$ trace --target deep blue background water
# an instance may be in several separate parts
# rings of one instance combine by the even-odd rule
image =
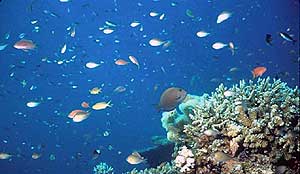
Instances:
[[[283,40],[278,33],[282,31],[292,34],[295,39],[299,40],[299,1],[295,0],[250,0],[246,1],[232,0],[223,1],[187,0],[161,1],[123,0],[104,0],[74,1],[66,3],[55,1],[26,0],[22,1],[12,0],[1,0],[0,5],[0,43],[9,46],[0,52],[0,104],[1,108],[0,125],[0,151],[13,154],[11,160],[0,160],[0,173],[18,174],[23,173],[92,173],[92,167],[101,161],[113,165],[117,174],[136,167],[142,169],[145,165],[131,166],[125,160],[130,152],[152,146],[151,136],[166,134],[160,123],[161,113],[157,112],[153,104],[158,103],[160,95],[166,87],[177,86],[185,89],[191,94],[201,95],[212,92],[221,82],[230,87],[242,79],[252,79],[251,70],[256,66],[267,66],[267,71],[262,77],[280,78],[292,87],[299,84],[299,42],[294,45]],[[66,117],[74,109],[79,109],[82,101],[92,103],[112,100],[113,107],[99,111],[94,111],[88,119],[80,123],[74,123]],[[36,50],[27,52],[13,48],[14,43],[18,41],[20,33],[25,33],[25,39],[32,39],[38,46]],[[140,70],[132,64],[120,67],[114,64],[114,60],[118,58],[128,59],[128,55],[134,55],[141,64]],[[231,41],[237,46],[234,56],[228,48],[215,50],[210,46],[217,41],[227,43]],[[173,41],[167,49],[160,47],[151,47],[147,42],[153,38]],[[111,35],[105,35],[98,28],[103,26],[107,20],[118,25]],[[232,17],[220,24],[216,24],[216,18],[223,11],[232,12]],[[99,68],[89,69],[84,66],[89,61],[104,62]],[[103,92],[99,95],[89,95],[89,89],[102,85]],[[75,38],[70,37],[66,28],[77,22]],[[133,20],[139,21],[144,28],[143,32],[129,26]],[[164,20],[148,16],[152,10],[166,15]],[[195,32],[202,30],[212,33],[207,37],[198,39]],[[102,153],[97,160],[91,160],[93,150],[101,148]],[[265,40],[266,33],[273,35],[273,46],[266,45]],[[121,84],[128,89],[123,93],[116,94],[112,91]],[[28,101],[41,101],[40,105],[34,108],[25,107]],[[75,61],[58,65],[54,60],[68,60],[76,54]],[[42,157],[36,161],[30,157],[33,152],[42,153]],[[64,55],[59,52],[65,42],[70,49]],[[194,19],[186,15],[187,8],[193,12]],[[44,9],[54,13],[56,17],[43,13]],[[238,67],[238,72],[228,72],[231,67]],[[48,160],[51,153],[57,157],[54,161]],[[40,27],[39,32],[33,32],[34,25]],[[38,20],[38,24],[32,25],[31,20]],[[111,133],[106,137],[102,136],[105,131]],[[53,63],[41,61],[45,57]],[[21,84],[22,80],[27,82],[26,87]],[[172,2],[177,3],[175,7],[171,6]],[[31,85],[38,88],[30,90]],[[5,40],[6,34],[11,36]],[[121,43],[115,43],[116,38]],[[73,84],[79,87],[73,89]],[[100,39],[99,43],[94,41]]]

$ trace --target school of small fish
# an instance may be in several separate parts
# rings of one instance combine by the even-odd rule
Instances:
[[[148,19],[160,25],[167,23],[172,18],[172,14],[159,9],[148,9],[139,17],[130,16],[130,20],[126,20],[125,24],[115,19],[101,20],[97,21],[99,25],[95,29],[98,34],[85,33],[79,29],[85,24],[74,21],[63,26],[66,30],[64,36],[55,47],[54,53],[50,55],[38,51],[50,47],[47,42],[46,37],[44,42],[39,41],[35,34],[39,33],[45,29],[39,26],[46,22],[64,17],[54,11],[45,9],[40,10],[46,20],[34,18],[28,21],[32,31],[19,33],[13,36],[9,33],[4,34],[4,42],[0,42],[0,55],[7,51],[14,52],[9,54],[13,55],[17,53],[23,54],[26,59],[22,58],[18,63],[9,65],[9,78],[16,80],[22,89],[28,89],[33,96],[21,102],[28,112],[37,112],[39,108],[47,109],[52,105],[48,103],[60,103],[59,108],[53,112],[57,116],[64,115],[67,124],[74,127],[79,125],[86,126],[90,120],[103,120],[102,114],[111,115],[110,110],[117,110],[126,105],[128,101],[114,100],[114,96],[124,96],[129,98],[135,95],[133,84],[137,81],[140,85],[152,75],[146,71],[157,73],[168,78],[170,69],[176,68],[177,64],[185,64],[189,59],[184,57],[180,63],[174,61],[171,54],[167,56],[160,56],[164,53],[171,53],[173,48],[176,52],[179,47],[185,47],[185,43],[169,37],[167,29],[163,29],[159,32],[149,31],[148,25],[143,19]],[[188,35],[195,38],[198,43],[205,45],[205,49],[212,50],[212,54],[228,54],[233,58],[240,56],[239,52],[243,47],[234,37],[227,39],[217,38],[218,28],[224,26],[229,28],[233,21],[236,22],[237,16],[234,11],[222,10],[217,12],[218,15],[213,15],[212,25],[218,26],[214,30],[209,26],[202,25],[195,27]],[[186,99],[188,93],[185,89],[178,87],[172,83],[166,82],[160,83],[156,83],[146,87],[151,92],[161,91],[160,97],[157,101],[156,106],[157,111],[172,111]],[[41,60],[33,71],[32,77],[44,78],[45,84],[58,89],[68,88],[65,98],[78,102],[66,110],[60,100],[52,96],[52,90],[46,91],[47,97],[35,97],[35,92],[43,89],[43,85],[37,86],[32,79],[21,76],[13,70],[25,68],[27,64],[31,63],[31,59]],[[63,79],[60,83],[47,77],[44,73],[45,64],[56,66],[64,70],[72,66],[78,74],[83,75],[90,73],[95,73],[86,77],[64,72],[60,74]],[[233,76],[244,69],[236,65],[226,66],[226,71],[230,72],[220,77],[214,77],[205,81],[208,83],[220,83],[224,79],[231,81]],[[133,43],[137,41],[139,46],[160,57],[160,62],[168,61],[168,65],[162,64],[149,66],[149,62],[154,58],[144,53],[142,49],[130,50],[125,46]],[[118,0],[113,0],[114,9],[106,10],[106,14],[99,14],[91,6],[89,1],[81,7],[91,9],[80,17],[84,17],[90,13],[94,18],[111,13],[118,13]],[[267,71],[267,66],[262,63],[257,63],[263,65],[250,65],[247,72],[253,79],[263,76]],[[288,29],[277,33],[277,37],[280,37],[283,44],[295,45],[297,41],[291,31]],[[136,165],[148,162],[140,153],[135,151],[127,156],[126,161],[132,165]],[[181,12],[188,20],[195,22],[206,20],[191,8]],[[214,152],[211,158],[216,162],[225,162],[234,159],[223,152]],[[118,77],[123,77],[130,80],[124,82],[113,79],[108,83],[102,82],[105,74],[109,74],[118,72]],[[267,32],[262,40],[270,48],[276,45],[276,36]],[[29,156],[33,160],[39,160],[46,156],[40,149],[32,147]],[[17,157],[14,153],[0,152],[0,160],[8,160]],[[98,147],[91,152],[91,160],[97,160],[102,154],[102,150]],[[100,52],[104,56],[92,57],[97,53],[90,53],[88,47],[98,46]],[[80,35],[86,35],[89,41],[92,40],[94,45],[87,45],[79,40]],[[123,39],[120,32],[125,29],[130,29],[130,40]],[[108,138],[114,132],[108,129],[96,135]],[[225,90],[222,97],[229,98],[238,94],[230,90]],[[214,130],[208,130],[204,132],[207,136],[217,136],[218,132]],[[74,3],[70,0],[58,0],[62,6]],[[76,78],[89,83],[88,88],[80,85]],[[57,127],[50,121],[43,121],[43,124],[49,127]],[[49,35],[55,36],[59,31],[55,29],[49,29]],[[199,76],[190,81],[195,85],[203,77]],[[26,114],[17,110],[14,114],[27,118]],[[54,154],[48,154],[50,162],[58,157]],[[78,160],[83,155],[79,152],[72,157]],[[144,77],[140,79],[131,72],[136,72]],[[179,3],[171,2],[170,7],[175,8]],[[138,2],[137,7],[144,8],[143,2]],[[73,10],[69,7],[64,8],[68,14]],[[126,52],[119,49],[124,42]],[[29,9],[30,11],[36,2],[32,0]],[[108,145],[108,150],[113,152],[114,146]],[[102,71],[101,67],[109,67],[109,71]],[[215,55],[214,60],[222,59],[220,55]],[[75,93],[83,97],[73,96],[68,93]],[[184,25],[187,21],[181,20],[179,25]],[[181,31],[175,24],[172,29]],[[40,55],[44,56],[38,59],[32,55]],[[124,108],[138,108],[139,106],[128,106]],[[15,36],[12,44],[7,41]],[[77,89],[83,89],[85,93],[80,93]],[[67,78],[73,79],[64,83]],[[199,58],[199,62],[207,63]],[[187,78],[187,74],[179,78]],[[161,86],[169,86],[163,90]],[[13,92],[7,91],[2,91],[8,94]],[[110,120],[105,123],[110,126]],[[63,145],[55,144],[58,148]],[[248,57],[254,54],[249,52]],[[86,135],[87,140],[92,138]],[[114,49],[112,45],[119,47]],[[199,68],[201,72],[206,70]],[[129,72],[127,76],[124,72]],[[240,32],[236,29],[235,33]],[[3,140],[4,144],[8,142]],[[152,2],[159,2],[158,0]]]

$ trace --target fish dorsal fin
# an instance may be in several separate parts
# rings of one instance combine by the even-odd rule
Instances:
[[[134,152],[131,154],[140,158],[144,158],[137,152]]]

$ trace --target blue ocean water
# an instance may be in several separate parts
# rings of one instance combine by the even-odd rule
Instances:
[[[211,92],[221,83],[229,87],[243,79],[247,81],[252,78],[251,70],[259,65],[268,68],[262,77],[280,78],[292,87],[299,85],[299,0],[278,1],[266,0],[246,1],[232,0],[228,1],[206,0],[88,0],[68,1],[70,2],[31,0],[1,0],[0,5],[0,45],[8,44],[0,53],[0,103],[1,107],[0,128],[0,152],[12,154],[11,158],[0,161],[0,173],[18,174],[45,173],[93,173],[93,167],[100,162],[105,162],[114,167],[116,173],[121,173],[135,168],[144,169],[147,164],[131,165],[126,162],[126,158],[131,152],[152,146],[151,137],[157,135],[167,135],[160,122],[161,114],[154,106],[159,102],[160,95],[166,88],[174,86],[182,87],[190,94],[200,95]],[[92,111],[89,118],[79,123],[75,123],[67,116],[73,109],[82,109],[81,102],[85,101],[92,105],[93,103],[111,100],[113,106],[100,111]],[[21,39],[31,40],[38,46],[33,50],[25,51],[14,48],[14,44]],[[140,65],[139,69],[132,62],[120,67],[114,63],[119,57],[129,62],[128,55],[136,57]],[[228,46],[218,50],[211,48],[214,42],[233,43],[235,47],[233,56]],[[231,17],[220,24],[216,24],[217,16],[224,11],[230,12]],[[169,45],[154,47],[149,44],[151,38],[158,38]],[[285,40],[278,33],[285,32],[297,40],[295,44]],[[99,95],[90,95],[89,90],[95,87],[103,88]],[[86,62],[96,62],[102,65],[92,69],[86,67]],[[92,161],[92,154],[95,149],[101,149],[100,157]],[[211,34],[203,38],[197,37],[196,33],[203,30]],[[272,35],[272,46],[268,45],[265,40],[266,33]],[[111,34],[106,34],[98,28],[108,27],[114,30]],[[33,108],[25,106],[30,100],[41,104]],[[118,93],[113,90],[119,86],[124,86],[126,91]],[[36,161],[30,156],[35,152],[42,155]],[[136,28],[129,25],[134,21],[140,22]],[[60,52],[64,44],[68,45],[65,53]],[[70,37],[70,30],[75,29],[75,37]],[[149,12],[156,12],[158,16],[150,17]],[[56,159],[50,159],[51,154]],[[236,70],[230,72],[231,67]]]

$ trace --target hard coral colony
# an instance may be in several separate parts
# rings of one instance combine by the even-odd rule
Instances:
[[[269,77],[265,79],[258,79],[256,83],[250,80],[248,85],[243,79],[239,84],[227,89],[222,83],[211,95],[205,94],[201,97],[192,95],[187,95],[186,99],[179,106],[179,111],[175,110],[163,113],[162,124],[166,130],[168,139],[176,144],[173,154],[173,160],[168,163],[164,163],[154,168],[150,168],[139,171],[135,169],[126,174],[178,174],[182,173],[201,174],[249,174],[274,173],[278,174],[289,173],[299,173],[300,166],[299,161],[300,146],[299,133],[300,129],[299,108],[299,91],[298,87],[291,89],[285,83],[278,80],[271,81]],[[234,95],[224,95],[224,92],[230,90]]]

